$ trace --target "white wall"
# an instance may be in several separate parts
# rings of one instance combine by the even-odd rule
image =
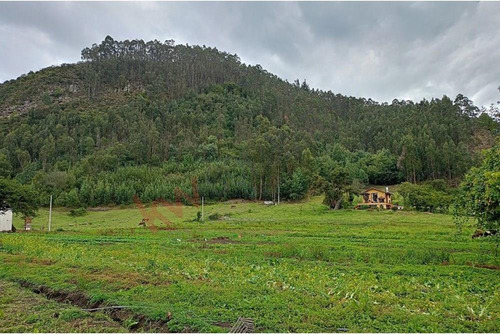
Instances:
[[[12,221],[13,215],[11,210],[6,210],[8,211],[0,211],[0,232],[5,231],[11,231],[12,229]]]

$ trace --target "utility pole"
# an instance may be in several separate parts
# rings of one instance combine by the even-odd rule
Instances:
[[[278,190],[278,195],[277,200],[279,206],[280,204],[280,169],[278,164],[278,188],[277,186]]]
[[[50,197],[49,215],[48,231],[50,232],[51,230],[52,212],[52,194]]]
[[[202,221],[204,221],[204,196],[202,196]]]

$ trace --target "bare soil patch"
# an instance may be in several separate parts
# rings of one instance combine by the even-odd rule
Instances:
[[[467,265],[478,268],[488,269],[495,270],[500,270],[500,266],[491,265],[485,264],[481,264],[467,263]]]
[[[104,312],[110,316],[112,320],[123,325],[132,318],[134,320],[134,324],[128,328],[130,331],[135,332],[149,331],[158,332],[168,332],[168,328],[167,321],[159,320],[154,320],[144,315],[134,313],[130,310],[120,306],[114,306],[104,305],[102,301],[93,302],[84,294],[82,292],[74,291],[71,292],[65,291],[54,290],[46,286],[34,284],[20,279],[18,282],[21,286],[30,290],[37,294],[45,295],[49,299],[62,303],[68,303],[79,307],[89,312],[98,311]]]
[[[232,244],[241,243],[241,241],[237,240],[233,240],[228,237],[224,237],[220,236],[222,237],[216,237],[206,241],[206,243],[213,244]]]

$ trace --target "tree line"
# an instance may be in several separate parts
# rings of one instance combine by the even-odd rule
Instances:
[[[54,194],[58,205],[75,206],[91,206],[113,204],[130,204],[135,193],[145,202],[160,198],[174,198],[173,188],[180,187],[189,194],[192,179],[197,178],[200,192],[209,199],[218,200],[233,198],[262,199],[300,199],[310,192],[321,192],[334,181],[356,189],[362,184],[392,184],[408,181],[412,183],[443,179],[449,184],[457,184],[469,168],[478,163],[480,149],[490,147],[499,130],[499,122],[461,95],[452,100],[447,97],[417,102],[395,100],[390,104],[311,89],[305,81],[289,83],[257,66],[243,65],[237,56],[206,47],[177,45],[172,42],[115,41],[109,36],[102,43],[82,50],[82,63],[52,68],[0,85],[0,105],[30,96],[39,102],[27,112],[0,119],[0,129],[4,135],[0,139],[0,177],[13,178],[23,184],[34,184],[41,194]],[[81,88],[76,94],[68,87],[69,82]],[[334,190],[332,198],[338,198]]]

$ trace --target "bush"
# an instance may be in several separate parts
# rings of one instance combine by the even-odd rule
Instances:
[[[77,208],[79,209],[74,209],[70,210],[70,211],[69,215],[73,217],[83,216],[87,214],[87,212],[85,208]]]
[[[449,208],[452,202],[452,189],[446,188],[446,191],[438,190],[435,187],[442,189],[442,185],[439,181],[435,184],[428,184],[420,185],[404,182],[399,189],[399,193],[403,196],[406,206],[410,206],[418,211],[441,212],[446,212]]]
[[[209,220],[214,220],[212,221],[218,220],[222,217],[219,213],[215,212],[217,213],[214,213],[208,216]]]
[[[468,216],[473,216],[477,223],[476,228],[497,230],[500,229],[500,137],[498,143],[491,149],[484,151],[484,158],[482,164],[478,167],[472,168],[466,175],[464,180],[460,186],[460,191],[457,193],[455,206],[457,210],[456,215],[456,222],[459,227],[464,223],[463,218],[466,222]],[[492,238],[499,246],[500,237]]]

